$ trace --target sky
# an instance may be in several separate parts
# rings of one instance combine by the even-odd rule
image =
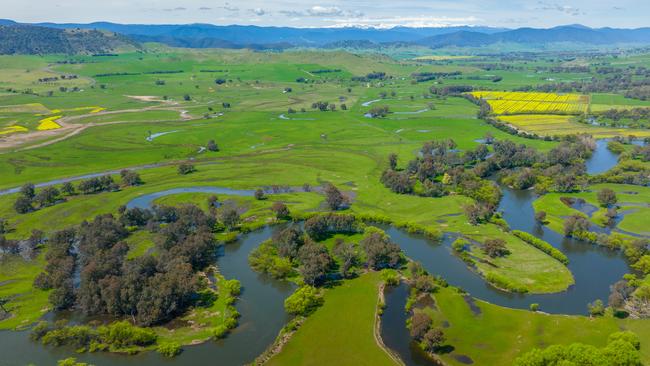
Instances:
[[[0,0],[1,10],[0,17],[21,22],[63,22],[85,23],[97,21],[107,21],[119,23],[158,24],[173,24],[206,23],[221,25],[240,24],[244,25],[305,27],[339,27],[350,26],[390,28],[395,26],[428,27],[475,25],[512,28],[523,27],[533,27],[544,28],[569,24],[581,24],[593,27],[637,28],[650,26],[650,0],[618,0],[614,1],[588,0],[557,1],[551,0],[393,0],[338,0],[324,1],[248,0],[244,1],[184,0],[26,0],[20,1]]]

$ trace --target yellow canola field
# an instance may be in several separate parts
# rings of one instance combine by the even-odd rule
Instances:
[[[509,92],[487,91],[477,91],[470,94],[476,98],[485,100],[495,114],[503,115],[535,113],[542,114],[581,114],[587,111],[589,104],[589,97],[585,95],[575,94],[564,94],[533,92]]]
[[[49,113],[39,114],[35,114],[38,116],[43,116],[55,114],[59,114],[63,112],[71,112],[84,111],[89,110],[89,113],[93,113],[92,114],[101,112],[107,109],[99,106],[89,106],[87,107],[78,107],[67,109],[54,109],[49,111]]]
[[[62,117],[63,116],[53,116],[40,120],[37,129],[42,131],[47,130],[51,130],[61,128],[61,127],[58,123],[54,122]]]
[[[18,132],[26,132],[29,130],[28,129],[22,126],[18,126],[17,125],[13,126],[8,126],[1,129],[0,130],[0,135],[5,135]]]
[[[522,115],[504,115],[497,117],[501,121],[507,123],[515,128],[542,136],[557,136],[572,135],[586,132],[592,135],[596,138],[610,138],[616,136],[623,136],[634,135],[640,138],[650,137],[650,130],[636,130],[621,128],[613,128],[587,125],[576,121],[576,117],[568,115],[528,114]]]

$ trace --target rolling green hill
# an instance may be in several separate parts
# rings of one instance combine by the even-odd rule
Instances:
[[[56,29],[41,27],[21,25],[17,26],[0,26],[0,54],[26,54],[30,55],[53,54],[95,54],[113,52],[123,49],[132,49],[140,47],[137,43],[123,36],[113,33],[95,30],[65,29]]]

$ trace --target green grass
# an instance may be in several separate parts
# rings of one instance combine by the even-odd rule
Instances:
[[[557,260],[553,263],[549,262],[549,256],[533,246],[526,243],[513,235],[504,233],[499,230],[488,230],[484,229],[477,233],[468,233],[467,236],[481,243],[490,238],[501,238],[505,240],[510,254],[504,257],[491,258],[483,253],[479,247],[472,245],[471,255],[479,259],[476,263],[478,270],[484,277],[497,276],[505,279],[515,287],[527,289],[531,293],[551,293],[564,291],[574,283],[573,276],[568,268]]]
[[[147,231],[142,230],[131,234],[126,240],[129,247],[129,251],[126,257],[128,259],[134,259],[144,255],[148,253],[153,250],[155,246],[154,239],[154,234]]]
[[[650,107],[650,102],[635,99],[627,98],[619,94],[593,93],[591,96],[591,110],[596,112],[597,111],[613,109],[626,109],[642,107]]]
[[[388,354],[376,343],[374,335],[375,318],[378,302],[378,286],[381,281],[379,273],[373,272],[353,280],[347,281],[336,287],[326,291],[324,305],[311,315],[287,343],[279,354],[270,359],[267,365],[327,365],[338,364],[361,365],[391,365],[395,364]]]
[[[12,256],[10,257],[0,258],[0,298],[9,299],[9,303],[5,306],[12,316],[0,321],[0,330],[22,328],[26,327],[33,323],[49,310],[48,292],[37,289],[32,286],[34,279],[40,272],[45,263],[44,255],[40,255],[32,261],[25,261],[21,258]]]
[[[625,329],[636,331],[642,341],[642,350],[650,348],[650,337],[647,337],[649,320],[618,320],[612,317],[592,318],[577,316],[551,315],[523,310],[508,309],[477,300],[476,304],[481,310],[481,315],[474,315],[463,298],[453,288],[446,288],[435,294],[436,308],[429,308],[425,311],[433,316],[435,326],[440,326],[444,320],[449,323],[449,328],[443,328],[446,338],[446,343],[454,348],[453,353],[442,355],[444,361],[451,365],[464,365],[453,357],[457,355],[467,355],[478,365],[502,365],[509,364],[518,356],[534,348],[544,348],[552,344],[567,344],[577,342],[595,345],[600,347],[605,345],[609,334]],[[650,359],[647,350],[642,354],[646,362]]]

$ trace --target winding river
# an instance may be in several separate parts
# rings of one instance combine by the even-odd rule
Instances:
[[[621,253],[597,247],[591,244],[566,238],[536,223],[532,204],[536,197],[532,191],[518,191],[502,187],[504,195],[499,208],[511,228],[529,232],[561,249],[570,259],[569,267],[575,278],[575,284],[565,292],[553,294],[512,294],[497,289],[489,285],[452,253],[450,245],[455,235],[447,234],[439,244],[389,226],[384,228],[394,241],[399,244],[407,256],[421,263],[431,274],[443,276],[451,285],[463,288],[475,297],[495,304],[513,308],[527,309],[531,303],[538,303],[543,311],[551,313],[586,314],[586,304],[596,299],[607,300],[610,286],[630,270]],[[271,236],[274,229],[269,227],[241,236],[239,242],[222,247],[217,264],[225,278],[235,278],[241,281],[243,292],[236,306],[242,315],[239,326],[223,340],[187,347],[183,353],[172,361],[164,359],[155,352],[148,352],[134,356],[125,356],[103,353],[75,355],[79,360],[100,366],[127,365],[159,365],[168,363],[176,365],[192,365],[210,363],[221,365],[239,365],[250,362],[270,345],[288,318],[283,308],[283,301],[294,289],[293,285],[283,281],[274,280],[252,271],[248,265],[248,253]],[[407,290],[402,287],[386,291],[387,308],[382,319],[382,336],[387,346],[397,352],[408,365],[432,364],[411,345],[403,323],[406,318],[403,309]],[[15,366],[31,363],[42,365],[52,364],[53,360],[69,357],[75,351],[67,348],[49,348],[30,341],[28,331],[16,332],[2,331],[0,335],[0,350],[2,365]],[[140,196],[128,203],[127,207],[149,207],[155,199],[173,194],[198,192],[231,195],[252,196],[254,191],[212,187],[187,187],[168,190]],[[597,150],[587,164],[589,172],[593,174],[608,170],[616,164],[616,156],[607,151],[605,142],[599,142]]]

